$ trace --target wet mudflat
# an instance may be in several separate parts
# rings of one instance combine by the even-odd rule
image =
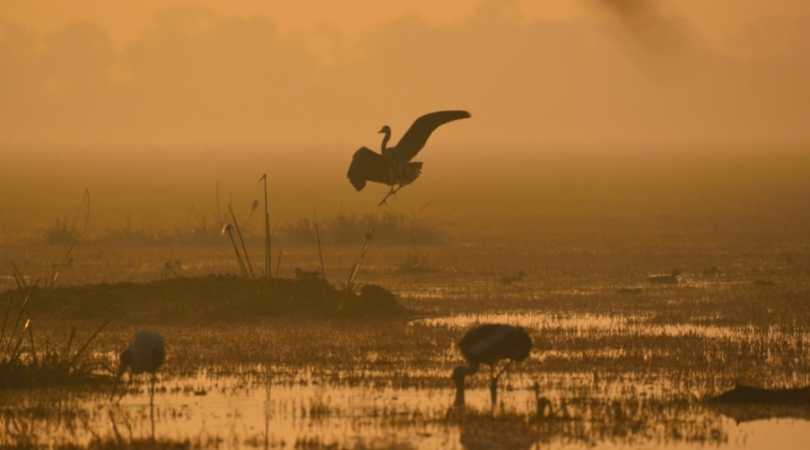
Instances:
[[[810,406],[713,405],[702,401],[742,382],[768,387],[810,385],[810,329],[805,305],[808,289],[806,264],[787,268],[779,257],[740,258],[736,265],[718,258],[721,274],[677,260],[686,275],[675,286],[646,283],[642,262],[619,274],[596,268],[577,270],[576,259],[564,260],[564,272],[530,270],[527,280],[504,281],[514,270],[495,271],[472,258],[465,267],[451,256],[435,256],[431,272],[402,272],[395,261],[372,261],[363,279],[393,288],[411,312],[407,317],[339,320],[249,317],[242,320],[162,321],[146,324],[121,321],[100,335],[93,354],[101,374],[112,371],[114,356],[134,330],[145,327],[161,330],[168,340],[168,358],[152,396],[146,376],[139,377],[113,400],[111,385],[0,391],[0,444],[12,448],[188,448],[396,449],[643,448],[806,448],[810,442]],[[469,379],[466,409],[454,408],[450,371],[462,361],[453,345],[468,327],[487,321],[525,326],[536,344],[529,359],[513,367],[503,379],[497,405],[491,407],[485,371]],[[45,338],[61,343],[68,327],[52,319]],[[674,267],[677,262],[669,261],[656,267]]]
[[[204,362],[223,358],[203,351],[223,330],[203,334],[185,327],[170,328],[167,334],[176,346],[152,396],[146,377],[138,378],[113,401],[110,386],[94,389],[48,389],[3,392],[4,445],[15,447],[159,447],[168,445],[201,448],[586,448],[594,445],[618,448],[699,448],[708,445],[724,448],[757,448],[781,438],[780,448],[804,448],[810,439],[810,408],[793,406],[752,417],[748,406],[722,408],[705,403],[702,398],[732,386],[741,365],[722,370],[723,354],[755,343],[774,352],[798,345],[806,362],[807,333],[784,334],[767,329],[645,323],[643,319],[522,312],[506,314],[457,315],[370,326],[310,322],[293,325],[278,322],[244,325],[221,344],[234,350],[227,365]],[[530,361],[513,369],[503,383],[497,406],[492,410],[484,375],[472,379],[465,410],[452,407],[453,392],[447,375],[458,359],[452,346],[452,337],[477,320],[522,324],[528,328],[539,344]],[[805,365],[790,373],[773,368],[769,385],[810,384]],[[284,334],[322,348],[308,358],[309,345],[299,345],[300,352],[273,351],[270,340],[283,341],[271,336]],[[662,351],[660,339],[677,348],[673,338],[699,339],[703,346]],[[608,336],[638,342],[632,349],[611,345]],[[417,343],[386,353],[387,346],[417,336]],[[667,361],[681,358],[681,351],[700,352],[699,361]],[[339,347],[355,338],[362,350],[342,353]],[[181,349],[191,345],[187,339],[201,342],[194,352]],[[254,339],[266,327],[269,340]],[[418,340],[436,345],[419,346]],[[245,341],[241,348],[230,342]]]

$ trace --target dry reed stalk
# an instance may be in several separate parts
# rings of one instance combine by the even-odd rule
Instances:
[[[15,282],[19,290],[26,290],[28,287],[26,282],[24,276],[14,262],[11,262],[10,265],[11,265]]]
[[[232,208],[232,204],[229,202],[228,209],[230,214],[240,242],[247,265],[249,277],[254,279],[254,274],[252,266],[246,246],[241,231],[238,220],[235,215]]]
[[[39,280],[40,279],[36,280],[34,285],[29,288],[18,313],[14,325],[8,338],[8,344],[11,344],[16,336],[18,328],[27,307],[32,297],[34,291],[39,284]],[[7,351],[10,349],[7,345]]]
[[[319,227],[317,219],[317,214],[313,211],[313,221],[318,249],[320,261],[321,275],[326,280],[325,268],[325,264],[324,257],[322,249],[322,244],[320,236]]]
[[[238,264],[240,268],[240,271],[243,277],[248,277],[247,269],[243,260],[239,252],[238,247],[234,238],[232,230],[233,226],[230,224],[225,224],[222,230],[222,234],[227,234],[232,244]]]
[[[216,181],[216,196],[217,218],[218,222],[219,220],[219,225],[222,226],[224,225],[224,221],[221,209],[220,192],[220,188],[219,181]]]
[[[34,363],[34,365],[38,365],[38,360],[36,354],[36,350],[34,341],[33,332],[32,326],[28,326],[28,334],[30,343],[31,351],[31,356]]]
[[[74,339],[76,334],[76,327],[72,325],[71,329],[68,341],[67,341],[63,354],[66,358],[69,355],[72,345]]]
[[[71,255],[78,242],[78,241],[71,244],[64,256],[61,263],[58,263],[53,266],[53,271],[45,287],[51,288],[54,286],[60,275],[58,267],[65,267],[70,263]]]
[[[46,283],[46,287],[51,288],[55,285],[60,276],[59,267],[66,267],[70,264],[72,253],[82,237],[86,235],[89,228],[90,212],[90,193],[88,188],[86,188],[83,195],[84,210],[84,220],[81,233],[78,235],[76,240],[70,245],[60,263],[54,264],[52,268],[53,270]]]
[[[7,305],[2,327],[0,330],[0,347],[1,349],[4,345],[8,323],[8,320],[11,312],[12,306],[12,298],[13,298],[10,294],[7,299]]]
[[[24,339],[25,333],[30,326],[32,320],[28,319],[25,322],[23,327],[17,340],[17,343],[14,348],[10,355],[10,361],[16,361],[19,357],[20,352]]]
[[[108,320],[101,324],[101,325],[88,339],[79,349],[72,359],[70,361],[68,365],[68,369],[71,369],[78,360],[97,336],[112,320]]]
[[[264,200],[265,222],[265,276],[268,281],[272,278],[271,262],[272,258],[271,247],[270,220],[270,214],[268,194],[269,188],[269,182],[266,172],[258,181],[264,181]]]
[[[353,282],[366,255],[370,241],[373,237],[374,231],[373,225],[369,231],[365,234],[363,243],[358,261],[353,267],[348,278],[346,286],[347,291],[352,289]]]

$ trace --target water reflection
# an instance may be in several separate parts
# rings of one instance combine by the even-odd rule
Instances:
[[[148,389],[129,393],[118,403],[112,403],[104,393],[81,391],[49,390],[2,393],[0,446],[81,446],[137,442],[153,438],[162,445],[179,444],[198,447],[257,448],[414,448],[481,449],[564,448],[611,444],[621,447],[653,448],[675,444],[687,448],[709,444],[732,448],[756,448],[749,445],[751,433],[774,433],[792,423],[795,445],[780,448],[806,448],[799,443],[810,438],[810,426],[781,411],[735,421],[733,413],[745,414],[745,410],[720,411],[697,400],[680,397],[640,395],[621,386],[606,387],[601,395],[588,395],[576,390],[576,377],[566,376],[568,388],[547,389],[539,394],[528,388],[507,391],[492,414],[486,388],[470,389],[466,411],[447,414],[453,395],[447,388],[412,388],[299,384],[271,384],[261,376],[209,377],[203,374],[196,377],[164,379],[155,397],[154,410],[150,409]]]
[[[798,344],[810,344],[810,333],[803,332],[787,331],[777,326],[763,328],[750,325],[740,326],[726,326],[706,324],[679,323],[675,324],[654,322],[652,315],[627,315],[540,313],[532,311],[518,312],[503,313],[463,314],[414,320],[412,324],[418,324],[459,328],[466,328],[479,323],[503,323],[531,328],[542,332],[561,331],[576,336],[583,336],[596,333],[611,335],[648,336],[659,337],[677,337],[688,336],[719,339],[749,340],[753,339],[780,340],[794,340]]]

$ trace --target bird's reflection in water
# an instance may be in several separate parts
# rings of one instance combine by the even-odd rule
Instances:
[[[514,414],[501,414],[497,415],[466,409],[462,406],[453,406],[451,416],[452,420],[456,422],[460,429],[460,444],[465,450],[534,449],[539,448],[540,434],[530,419],[526,415]]]

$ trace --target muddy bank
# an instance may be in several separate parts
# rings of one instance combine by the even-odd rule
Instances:
[[[320,278],[294,279],[277,278],[272,280],[246,279],[228,275],[209,275],[201,277],[168,279],[144,283],[121,282],[50,288],[37,288],[28,307],[31,317],[47,319],[92,319],[121,318],[140,321],[232,320],[265,317],[299,316],[304,317],[390,317],[405,316],[407,311],[391,291],[376,285],[364,285],[352,290],[339,289]],[[16,290],[0,293],[0,303],[19,302],[24,296]]]

